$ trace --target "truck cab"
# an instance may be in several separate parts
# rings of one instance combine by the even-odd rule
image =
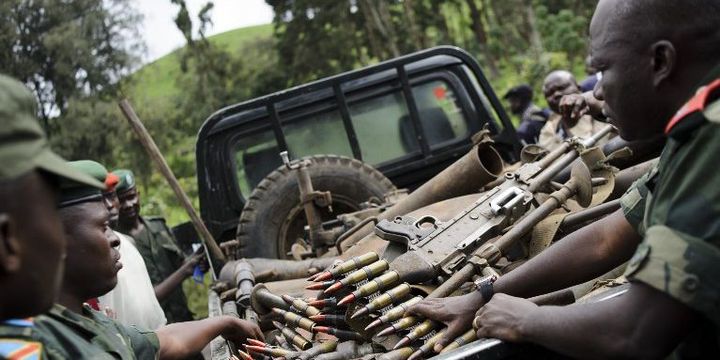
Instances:
[[[201,214],[211,233],[220,242],[232,239],[247,198],[258,183],[267,175],[282,164],[279,153],[287,150],[293,159],[318,154],[336,154],[358,159],[375,167],[400,188],[413,189],[441,171],[469,151],[472,146],[472,135],[486,127],[490,130],[502,157],[509,162],[517,160],[521,146],[511,122],[476,60],[458,47],[442,46],[403,56],[360,69],[333,76],[226,107],[212,114],[204,123],[199,131],[196,148],[198,182]]]

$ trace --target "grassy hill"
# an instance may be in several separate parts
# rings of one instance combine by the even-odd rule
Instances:
[[[132,75],[128,92],[135,101],[163,108],[168,103],[167,99],[170,99],[181,91],[175,84],[175,80],[180,72],[179,56],[184,49],[180,48],[144,66]],[[229,49],[233,54],[239,54],[246,43],[259,38],[272,38],[273,30],[272,24],[261,25],[236,29],[215,35],[207,38],[213,43]]]

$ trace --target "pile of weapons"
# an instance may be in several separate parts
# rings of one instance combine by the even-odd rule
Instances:
[[[575,163],[570,180],[561,185],[551,181],[563,169],[573,163],[581,151],[609,132],[609,128],[579,144],[566,143],[565,147],[552,152],[540,160],[527,163],[514,172],[506,175],[505,181],[491,190],[449,221],[440,222],[430,216],[417,219],[401,215],[391,221],[383,220],[376,225],[375,234],[390,242],[382,260],[375,251],[355,257],[311,277],[307,290],[320,290],[314,299],[293,298],[287,295],[265,303],[277,321],[272,322],[280,333],[273,345],[255,341],[245,346],[248,353],[291,359],[335,359],[358,358],[372,354],[378,359],[416,359],[433,356],[435,344],[444,333],[440,323],[407,314],[407,308],[423,299],[417,294],[427,294],[428,298],[447,297],[461,289],[462,285],[475,278],[492,278],[499,275],[494,266],[536,225],[572,197],[583,207],[588,206],[592,197],[592,179],[588,167],[582,163]],[[444,348],[443,352],[450,351],[476,339],[473,329],[469,330]],[[541,189],[550,189],[552,193],[542,203],[537,203],[534,194]],[[440,283],[431,292],[425,293],[412,284]],[[252,358],[245,352],[239,352],[244,359]]]

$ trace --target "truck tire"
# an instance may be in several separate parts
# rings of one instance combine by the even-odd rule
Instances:
[[[283,165],[266,176],[251,193],[241,213],[237,230],[237,239],[240,245],[240,252],[244,257],[291,258],[288,254],[290,247],[299,237],[304,237],[303,227],[307,224],[300,199],[296,173]],[[330,191],[332,195],[332,214],[326,209],[320,212],[324,222],[330,220],[341,214],[360,210],[360,204],[374,198],[382,200],[384,194],[395,189],[391,181],[375,168],[358,160],[336,155],[317,155],[304,158],[313,162],[308,169],[315,191]]]

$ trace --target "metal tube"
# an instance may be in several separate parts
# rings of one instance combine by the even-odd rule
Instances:
[[[561,229],[571,228],[583,223],[611,213],[620,208],[620,200],[617,199],[571,214],[564,218],[560,226]]]

